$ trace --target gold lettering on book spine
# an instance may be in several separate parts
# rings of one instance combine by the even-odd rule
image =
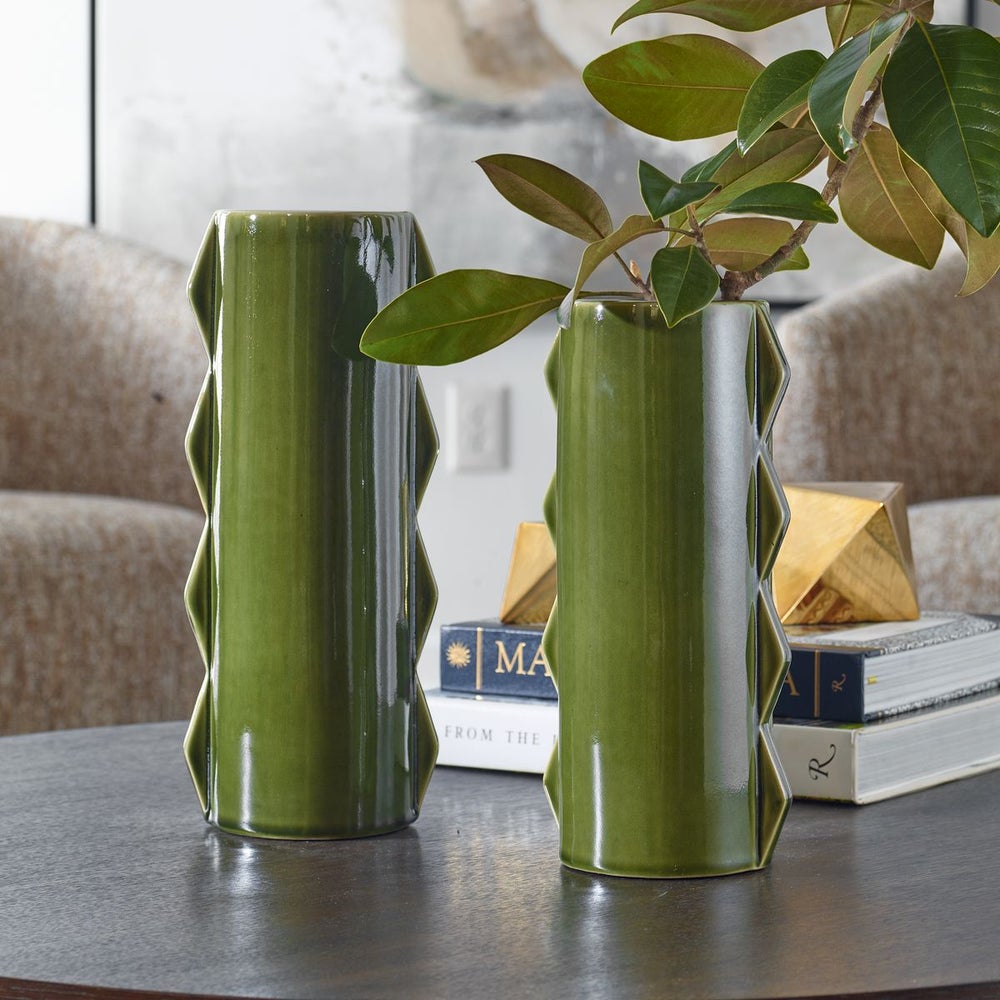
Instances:
[[[541,643],[538,648],[527,672],[529,676],[535,676],[536,667],[542,666],[545,676],[552,678],[552,673],[546,660]]]
[[[813,713],[815,718],[820,718],[820,667],[821,655],[820,651],[816,651],[814,657],[814,711]]]
[[[519,642],[512,657],[508,654],[504,642],[500,640],[495,640],[497,651],[497,664],[495,672],[501,674],[514,672],[522,677],[526,672],[524,668],[524,641]]]

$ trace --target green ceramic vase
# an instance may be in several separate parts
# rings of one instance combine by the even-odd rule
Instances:
[[[437,740],[416,676],[416,660],[430,623],[437,594],[417,531],[416,510],[436,456],[438,438],[414,368],[374,362],[357,350],[362,331],[381,306],[432,271],[415,219],[407,214],[220,212],[213,218],[192,273],[189,294],[209,351],[209,369],[188,435],[188,456],[208,520],[186,591],[187,608],[208,669],[184,745],[188,763],[207,820],[228,832],[283,838],[352,838],[396,830],[414,821],[437,756]]]
[[[790,655],[770,595],[768,577],[788,520],[788,509],[767,453],[769,431],[788,378],[786,364],[762,303],[717,303],[668,330],[655,305],[636,297],[578,300],[568,329],[561,330],[546,371],[558,410],[557,471],[545,507],[558,558],[558,597],[543,641],[559,694],[559,738],[544,780],[559,825],[561,861],[572,868],[617,875],[655,877],[716,875],[762,868],[772,854],[790,799],[769,735],[769,722]]]

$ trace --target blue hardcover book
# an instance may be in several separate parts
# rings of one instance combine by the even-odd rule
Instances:
[[[1000,686],[1000,619],[956,613],[926,613],[918,621],[834,626],[790,626],[785,629],[792,651],[791,665],[773,716],[859,723],[928,707]]]
[[[541,647],[544,625],[506,625],[495,618],[443,625],[441,629],[441,689],[445,691],[555,699],[557,695],[551,672]]]

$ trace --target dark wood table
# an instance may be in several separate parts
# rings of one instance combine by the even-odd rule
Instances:
[[[686,881],[626,880],[580,874],[558,864],[555,827],[537,777],[439,768],[417,824],[402,833],[365,840],[303,843],[260,841],[220,834],[202,821],[181,755],[182,724],[159,724],[11,737],[0,740],[0,997],[101,997],[157,991],[202,995],[349,998],[699,998],[841,996],[1000,998],[1000,772],[863,808],[794,803],[772,866],[763,873]]]

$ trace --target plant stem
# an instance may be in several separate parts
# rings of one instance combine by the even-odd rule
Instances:
[[[651,299],[654,297],[651,288],[640,276],[635,273],[629,265],[619,253],[615,252],[614,257],[625,271],[633,285],[634,285],[642,292],[644,296]]]
[[[709,264],[713,264],[710,252],[705,241],[703,230],[697,219],[696,213],[693,205],[687,205],[686,210],[688,222],[690,229],[690,236],[698,250],[702,254]]]
[[[802,222],[780,248],[753,270],[737,272],[728,270],[721,281],[721,296],[723,300],[738,300],[752,286],[770,275],[804,243],[818,223],[814,222]],[[856,117],[851,131],[855,143],[844,161],[837,160],[821,193],[822,200],[829,206],[837,198],[851,164],[860,151],[862,143],[870,130],[882,101],[881,79],[874,84],[872,92]]]

